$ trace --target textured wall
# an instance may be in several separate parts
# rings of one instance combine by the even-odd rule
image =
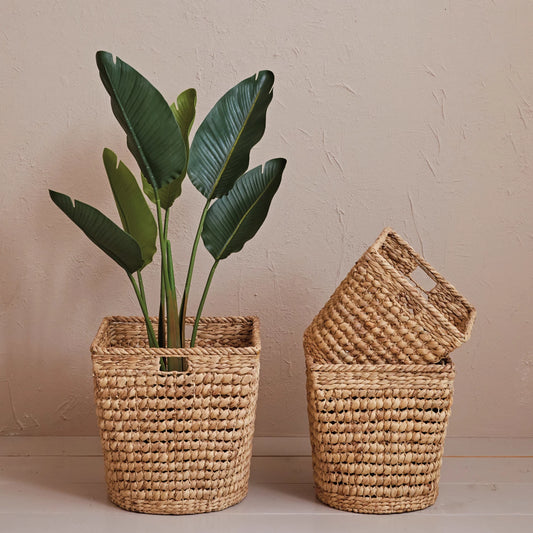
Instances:
[[[101,162],[101,150],[107,145],[134,167],[95,68],[94,54],[97,49],[111,50],[149,77],[170,101],[186,87],[197,87],[200,120],[227,88],[264,67],[278,76],[264,139],[253,153],[252,164],[281,155],[289,160],[283,182],[264,227],[242,253],[219,266],[206,310],[210,314],[258,314],[261,318],[264,351],[257,428],[258,435],[304,435],[306,430],[302,331],[366,247],[387,224],[397,229],[477,306],[479,315],[471,342],[455,353],[458,373],[450,435],[533,436],[533,352],[528,337],[531,326],[533,232],[531,211],[533,142],[533,3],[526,1],[290,1],[138,1],[3,1],[0,6],[1,101],[0,290],[0,432],[6,434],[95,435],[88,347],[103,315],[139,313],[126,276],[51,204],[47,187],[71,194],[112,214],[115,210]],[[202,201],[198,192],[188,183],[171,222],[178,276],[183,277]],[[190,308],[194,310],[210,261],[202,249]],[[156,267],[146,279],[155,313],[158,279]]]

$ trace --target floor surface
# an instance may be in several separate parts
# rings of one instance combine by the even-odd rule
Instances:
[[[449,439],[442,469],[439,498],[434,506],[425,510],[406,514],[385,516],[361,515],[337,511],[324,506],[314,498],[310,456],[268,456],[268,443],[262,442],[258,448],[263,455],[253,458],[249,495],[243,502],[222,512],[191,516],[160,516],[142,515],[121,510],[107,500],[103,476],[103,462],[95,438],[79,438],[1,437],[0,442],[0,532],[40,532],[69,533],[126,531],[133,533],[153,530],[161,533],[173,531],[202,533],[325,532],[337,529],[366,532],[482,532],[533,533],[533,439]]]

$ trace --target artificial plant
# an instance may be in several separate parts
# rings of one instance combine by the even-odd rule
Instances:
[[[120,217],[123,229],[95,208],[55,191],[49,191],[53,201],[89,238],[126,271],[139,302],[146,324],[150,347],[185,347],[185,318],[198,246],[201,238],[214,260],[197,311],[190,342],[191,347],[195,345],[199,322],[214,273],[220,261],[241,250],[245,243],[255,235],[265,219],[273,197],[279,186],[286,161],[280,157],[247,171],[251,150],[264,134],[267,109],[272,99],[273,73],[265,70],[244,80],[228,91],[214,106],[200,125],[191,143],[189,139],[196,108],[196,91],[192,88],[185,91],[169,106],[159,91],[137,71],[117,57],[115,61],[110,53],[101,51],[95,55],[102,83],[110,96],[112,111],[127,135],[127,145],[140,168],[142,189],[134,175],[112,151],[106,148],[103,153],[104,165]],[[186,174],[205,199],[192,249],[179,307],[173,265],[171,244],[168,238],[169,212],[180,193]],[[155,333],[147,307],[142,271],[153,259],[158,244],[161,255],[161,275],[158,329]],[[181,358],[162,358],[161,365],[164,370],[183,370]],[[142,191],[155,206],[155,219]]]

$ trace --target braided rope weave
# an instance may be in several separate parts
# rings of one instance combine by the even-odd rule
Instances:
[[[240,502],[247,494],[258,387],[260,343],[258,318],[251,317],[203,318],[200,323],[196,347],[179,349],[148,348],[145,325],[142,317],[105,317],[91,347],[97,416],[103,448],[108,494],[111,501],[127,510],[157,514],[189,514],[220,510]],[[164,372],[159,370],[160,356],[187,357],[188,367],[185,372]]]
[[[375,242],[355,265],[308,328],[307,337],[319,348],[321,362],[328,363],[354,362],[359,363],[436,363],[469,338],[475,317],[475,309],[436,271],[390,228],[386,228]],[[430,291],[423,290],[411,276],[418,266],[436,283]]]

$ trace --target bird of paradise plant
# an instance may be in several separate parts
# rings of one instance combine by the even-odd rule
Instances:
[[[49,191],[52,200],[85,234],[126,272],[135,292],[145,320],[149,344],[153,347],[185,347],[185,319],[198,246],[201,239],[214,260],[205,285],[197,311],[189,345],[195,346],[199,322],[215,271],[220,261],[241,250],[245,243],[254,236],[266,218],[272,199],[280,184],[287,160],[278,157],[248,171],[250,151],[264,135],[267,109],[272,99],[273,75],[270,71],[263,71],[242,81],[221,97],[201,123],[191,143],[190,134],[196,111],[196,92],[193,88],[182,92],[170,106],[158,90],[131,66],[107,52],[98,51],[96,60],[102,82],[110,97],[112,110],[127,136],[127,145],[140,169],[142,188],[146,196],[155,206],[155,218],[134,175],[112,150],[104,148],[103,161],[122,225],[122,229],[96,208],[55,191]],[[174,272],[171,245],[168,235],[170,209],[181,193],[182,183],[187,175],[205,200],[193,245],[179,308]],[[150,319],[141,270],[151,263],[158,243],[161,256],[160,302],[157,335]],[[161,357],[161,369],[183,371],[183,359]]]

